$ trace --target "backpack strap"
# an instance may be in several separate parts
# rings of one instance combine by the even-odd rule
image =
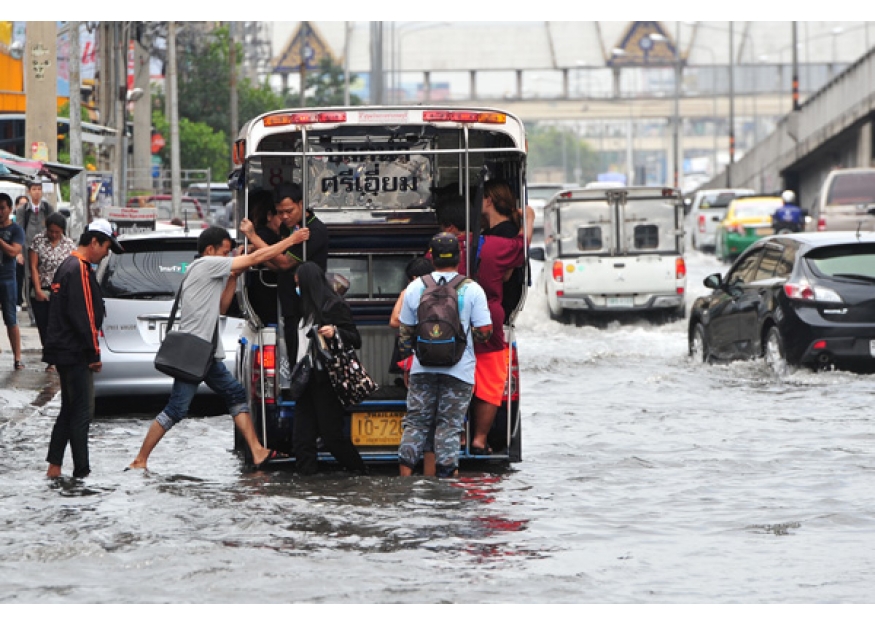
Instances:
[[[457,291],[457,304],[460,322],[464,304],[464,291],[461,287],[473,281],[465,275],[458,274],[447,284]],[[467,334],[471,332],[471,326],[469,322],[469,326]]]
[[[447,284],[453,288],[458,290],[459,286],[465,281],[467,280],[467,277],[461,274],[457,274],[454,278],[450,280]]]

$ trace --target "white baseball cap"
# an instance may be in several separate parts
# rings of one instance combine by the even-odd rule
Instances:
[[[100,232],[108,237],[111,243],[111,249],[114,253],[119,254],[124,253],[124,249],[115,236],[111,225],[108,220],[102,218],[96,219],[89,223],[86,229],[90,231]]]

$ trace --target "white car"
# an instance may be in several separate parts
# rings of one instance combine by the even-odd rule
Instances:
[[[95,398],[113,397],[169,395],[174,380],[153,368],[155,355],[165,332],[170,311],[187,265],[195,259],[199,230],[184,231],[180,229],[119,236],[126,253],[119,255],[111,254],[99,265],[98,276],[104,299],[106,313],[99,339],[103,366],[100,375],[94,376]],[[226,355],[225,364],[231,373],[235,372],[239,338],[245,322],[241,317],[221,316],[221,338]],[[201,384],[198,394],[213,393],[205,384]]]
[[[543,233],[543,209],[546,204],[556,193],[577,187],[577,185],[570,183],[527,183],[528,204],[534,211],[534,228],[536,237]]]
[[[716,242],[716,234],[718,226],[724,219],[730,202],[737,197],[750,196],[756,193],[751,189],[708,189],[698,191],[694,196],[689,214],[689,230],[691,234],[691,244],[694,249],[702,251],[714,251]]]
[[[677,189],[652,187],[624,187],[619,189],[576,189],[552,199],[545,208],[544,223],[543,279],[550,317],[563,323],[601,316],[631,313],[650,315],[671,321],[685,317],[686,265],[683,256],[684,235],[682,202]]]

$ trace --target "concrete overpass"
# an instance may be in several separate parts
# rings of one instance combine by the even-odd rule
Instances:
[[[524,122],[557,121],[582,121],[671,118],[674,114],[674,99],[670,96],[659,98],[654,97],[641,99],[624,98],[610,99],[503,99],[453,100],[452,105],[461,108],[468,106],[487,106],[506,110],[520,117]],[[756,115],[776,117],[787,113],[792,107],[791,94],[735,94],[735,115],[739,117]],[[724,95],[711,96],[683,97],[679,99],[680,116],[684,119],[713,117],[728,118],[730,105],[729,98]]]
[[[828,171],[836,167],[869,167],[875,165],[873,150],[873,119],[875,115],[875,48],[867,53],[802,103],[800,110],[791,112],[779,120],[775,131],[747,152],[744,157],[703,186],[710,188],[731,187],[750,187],[763,192],[789,187],[796,192],[799,204],[804,208],[810,208]]]

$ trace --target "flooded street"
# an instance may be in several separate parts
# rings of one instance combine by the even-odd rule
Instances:
[[[460,480],[400,479],[389,469],[370,477],[348,478],[337,472],[306,479],[289,472],[247,472],[233,452],[232,422],[228,416],[188,420],[172,431],[152,455],[150,473],[122,471],[135,455],[153,414],[95,420],[91,432],[92,478],[46,481],[44,460],[59,396],[40,405],[40,390],[2,390],[0,429],[0,603],[381,603],[871,603],[875,598],[875,488],[875,435],[871,424],[873,376],[797,371],[776,380],[761,361],[706,367],[687,358],[686,320],[661,326],[642,320],[602,328],[565,326],[549,320],[541,284],[536,282],[518,325],[523,411],[523,462],[501,471],[465,470]],[[702,278],[727,267],[706,254],[687,252],[689,304],[703,291]]]

